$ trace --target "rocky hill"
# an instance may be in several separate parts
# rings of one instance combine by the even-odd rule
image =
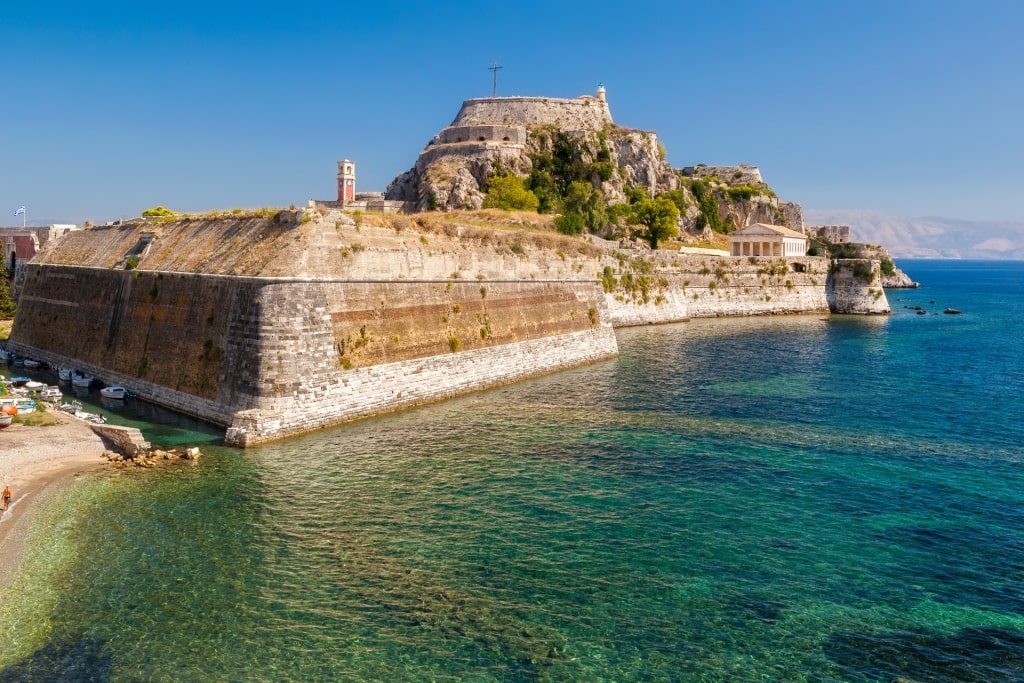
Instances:
[[[693,241],[709,239],[714,232],[722,233],[757,221],[802,229],[802,213],[799,204],[781,202],[763,181],[757,167],[708,167],[702,165],[674,170],[665,159],[667,153],[654,132],[619,126],[613,120],[602,87],[596,95],[569,99],[533,97],[487,98],[467,100],[452,123],[437,134],[420,154],[413,168],[395,178],[385,194],[389,200],[404,201],[415,211],[477,209],[484,205],[488,186],[495,175],[512,175],[523,180],[526,189],[538,197],[541,212],[556,211],[572,182],[582,182],[599,191],[603,206],[626,204],[638,197],[671,196],[680,211],[678,228]]]

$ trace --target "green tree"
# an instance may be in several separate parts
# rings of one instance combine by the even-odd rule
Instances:
[[[14,317],[16,307],[11,295],[11,278],[8,273],[7,265],[4,259],[0,258],[0,319],[9,319]]]
[[[577,213],[564,213],[554,219],[556,228],[560,233],[568,235],[575,235],[582,234],[586,228],[586,222],[583,216]]]
[[[575,181],[570,184],[562,203],[563,214],[579,214],[584,220],[585,225],[592,231],[600,231],[607,227],[609,223],[607,212],[606,200],[602,191],[585,182]]]
[[[676,223],[680,211],[670,199],[663,197],[658,197],[654,199],[645,199],[633,204],[633,221],[646,227],[642,235],[649,243],[652,249],[657,249],[660,241],[673,237],[679,233]]]
[[[539,200],[536,194],[524,187],[523,180],[513,175],[494,175],[489,179],[487,194],[483,204],[483,208],[496,208],[504,210],[514,210],[537,211],[539,207]]]
[[[530,175],[524,183],[524,187],[535,194],[539,200],[538,213],[551,213],[557,210],[559,195],[558,189],[550,173],[551,157],[546,157],[547,164],[537,164],[535,158],[535,166]]]

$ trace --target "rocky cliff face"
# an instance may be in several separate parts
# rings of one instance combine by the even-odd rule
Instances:
[[[488,181],[494,173],[510,173],[526,180],[529,189],[553,187],[563,193],[569,181],[584,181],[601,190],[607,205],[622,204],[638,194],[650,197],[676,190],[675,202],[682,208],[678,223],[680,234],[695,240],[713,240],[713,232],[722,233],[757,222],[782,225],[800,231],[804,227],[801,205],[780,201],[762,179],[756,166],[695,166],[674,170],[665,160],[665,151],[655,133],[615,125],[601,91],[598,96],[572,99],[532,98],[489,98],[466,101],[452,123],[437,134],[419,156],[413,168],[397,177],[389,186],[386,195],[389,200],[404,201],[413,211],[476,209],[483,205]]]
[[[585,96],[571,100],[548,98],[492,98],[466,101],[455,120],[435,137],[421,153],[413,168],[395,178],[386,191],[386,199],[408,202],[416,211],[474,209],[482,207],[488,178],[498,170],[526,177],[547,160],[571,165],[603,191],[608,202],[613,204],[626,201],[625,187],[645,188],[650,195],[679,187],[678,176],[666,161],[656,133],[616,126],[603,99]]]

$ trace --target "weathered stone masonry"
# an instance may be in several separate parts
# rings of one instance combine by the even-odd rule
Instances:
[[[65,239],[30,263],[9,346],[19,353],[92,374],[108,384],[122,384],[142,398],[226,427],[226,441],[243,446],[613,357],[619,352],[612,327],[678,321],[691,317],[812,312],[888,312],[876,261],[837,263],[814,257],[783,259],[697,257],[668,252],[635,252],[602,249],[558,236],[505,233],[477,229],[469,235],[402,231],[346,225],[332,217],[295,217],[208,219],[133,224],[89,230]],[[126,255],[142,253],[137,269],[126,270]]]
[[[618,352],[603,300],[592,281],[361,281],[301,278],[271,278],[133,271],[71,266],[32,266],[29,270],[31,293],[20,303],[12,347],[57,365],[66,365],[94,374],[105,382],[123,384],[147,400],[229,427],[228,442],[247,445],[401,407],[421,403],[611,357]]]

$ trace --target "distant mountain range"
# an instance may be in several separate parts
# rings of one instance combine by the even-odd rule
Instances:
[[[876,212],[851,210],[818,210],[808,209],[803,212],[805,225],[851,225],[851,236],[854,241],[880,245],[888,249],[894,258],[1004,259],[1024,260],[1024,222],[980,222],[933,217],[914,218]]]

